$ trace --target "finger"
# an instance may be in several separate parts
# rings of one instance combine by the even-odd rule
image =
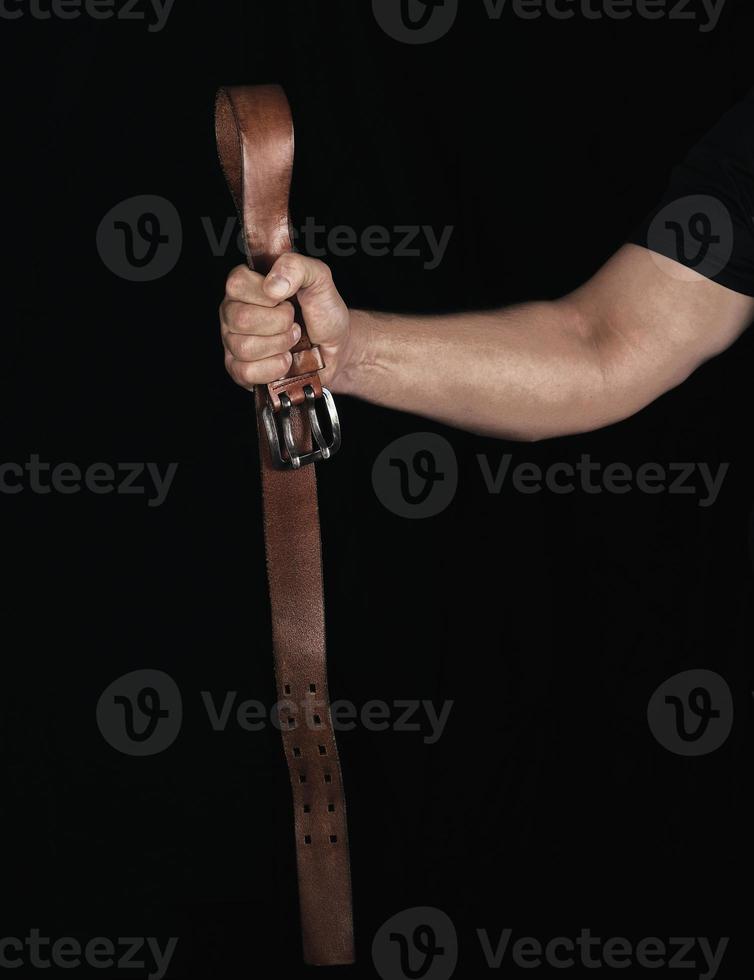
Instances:
[[[290,330],[294,322],[294,306],[287,302],[273,308],[225,299],[219,311],[224,334],[232,333],[267,336],[283,333]]]
[[[261,274],[254,272],[245,266],[239,265],[232,270],[226,282],[226,298],[231,300],[254,304],[266,307],[273,307],[281,300],[273,299],[263,291],[264,278]]]
[[[275,355],[286,353],[297,343],[301,336],[301,329],[297,324],[284,333],[271,336],[248,336],[240,334],[230,333],[225,335],[224,342],[226,350],[230,352],[235,359],[246,362],[259,361]]]
[[[287,253],[277,260],[263,283],[263,292],[266,297],[280,301],[289,299],[302,290],[315,292],[335,290],[330,269],[326,264],[318,260],[295,253]]]
[[[292,362],[292,356],[289,352],[249,363],[237,360],[230,353],[226,351],[225,360],[226,369],[235,382],[246,389],[259,384],[269,384],[286,376]]]

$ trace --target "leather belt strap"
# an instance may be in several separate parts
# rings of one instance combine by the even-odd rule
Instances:
[[[265,535],[280,726],[292,789],[302,938],[305,962],[314,965],[348,964],[354,961],[351,890],[346,811],[341,772],[331,717],[326,664],[322,561],[315,468],[311,465],[285,469],[276,468],[267,437],[271,414],[288,404],[293,439],[305,452],[312,448],[312,430],[309,402],[323,394],[318,371],[324,366],[318,348],[312,346],[298,310],[302,336],[293,350],[293,363],[286,378],[256,389]],[[293,250],[290,230],[289,199],[294,150],[292,117],[286,95],[278,85],[221,88],[216,101],[216,130],[220,160],[242,223],[249,267],[266,275],[278,257]]]

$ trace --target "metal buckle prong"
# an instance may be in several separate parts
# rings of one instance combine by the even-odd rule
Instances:
[[[317,414],[316,407],[316,398],[312,386],[306,386],[304,391],[312,435],[317,445],[321,451],[323,460],[328,460],[331,456],[331,450],[324,437]]]
[[[304,389],[306,401],[306,409],[313,439],[317,448],[309,452],[303,453],[298,452],[295,442],[291,414],[293,406],[288,393],[283,393],[280,397],[281,407],[277,415],[285,449],[287,455],[283,455],[276,414],[269,404],[264,407],[262,415],[273,464],[276,468],[296,470],[306,465],[331,458],[341,446],[341,434],[339,418],[332,394],[328,389],[322,387],[322,396],[328,411],[331,436],[329,442],[324,436],[317,412],[317,398],[311,385],[307,385]]]
[[[288,395],[284,393],[280,397],[281,408],[280,415],[280,419],[285,445],[289,458],[294,469],[300,468],[300,456],[298,455],[293,434],[291,415],[292,404]]]

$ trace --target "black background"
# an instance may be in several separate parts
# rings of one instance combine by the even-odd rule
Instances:
[[[331,260],[337,283],[351,306],[386,310],[445,311],[559,296],[585,280],[605,261],[660,196],[674,161],[752,85],[750,5],[729,0],[716,31],[701,33],[697,21],[489,21],[481,3],[465,2],[449,37],[422,47],[399,44],[380,31],[369,4],[343,0],[213,4],[179,0],[163,32],[149,33],[144,22],[21,19],[2,26],[18,57],[8,91],[10,204],[20,205],[20,220],[7,226],[14,314],[6,323],[4,460],[180,464],[172,492],[160,509],[135,496],[4,495],[6,648],[2,724],[4,783],[3,935],[176,935],[181,941],[169,977],[239,977],[300,970],[287,778],[276,732],[211,731],[200,692],[274,701],[252,405],[225,375],[216,319],[225,277],[240,253],[213,254],[203,217],[218,230],[233,211],[215,156],[212,117],[215,88],[223,83],[283,82],[298,127],[293,221],[312,216],[326,227],[428,224],[455,228],[445,261],[432,273],[420,258],[356,256]],[[339,736],[349,807],[360,963],[351,974],[372,976],[371,937],[386,917],[413,905],[439,906],[452,916],[460,934],[462,975],[486,974],[473,933],[478,926],[546,939],[558,935],[734,937],[720,976],[737,976],[746,960],[751,706],[748,527],[752,499],[751,408],[752,339],[748,336],[639,416],[596,434],[532,445],[497,443],[341,397],[344,447],[336,462],[319,468],[333,695],[353,701],[411,699],[454,700],[449,727],[435,746],[416,733],[355,731]],[[484,452],[495,466],[504,451],[544,466],[589,454],[599,462],[730,462],[730,472],[716,506],[703,509],[694,496],[487,493],[475,456]],[[737,716],[729,741],[710,756],[682,759],[656,743],[646,723],[647,702],[660,682],[696,666],[721,672],[732,688]],[[146,760],[117,753],[100,735],[94,715],[100,693],[119,676],[143,667],[167,671],[182,691],[185,719],[171,749]],[[458,492],[446,512],[425,521],[404,520],[383,508],[372,487],[373,460],[395,437],[420,431],[440,432],[452,443],[461,468]],[[181,214],[184,242],[177,268],[157,282],[137,285],[115,276],[98,256],[95,232],[109,208],[140,193],[165,196]]]

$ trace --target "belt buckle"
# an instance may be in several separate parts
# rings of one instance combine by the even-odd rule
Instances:
[[[327,388],[322,387],[322,397],[327,408],[330,430],[330,439],[326,439],[322,430],[317,412],[317,398],[311,385],[307,385],[304,389],[306,401],[305,406],[313,439],[318,448],[302,454],[298,451],[295,442],[291,417],[292,403],[289,396],[285,393],[280,396],[281,408],[277,414],[268,403],[263,409],[262,417],[270,449],[273,464],[276,468],[297,470],[306,465],[329,459],[337,452],[341,445],[341,431],[339,418],[332,394]],[[281,446],[285,446],[285,455]]]

